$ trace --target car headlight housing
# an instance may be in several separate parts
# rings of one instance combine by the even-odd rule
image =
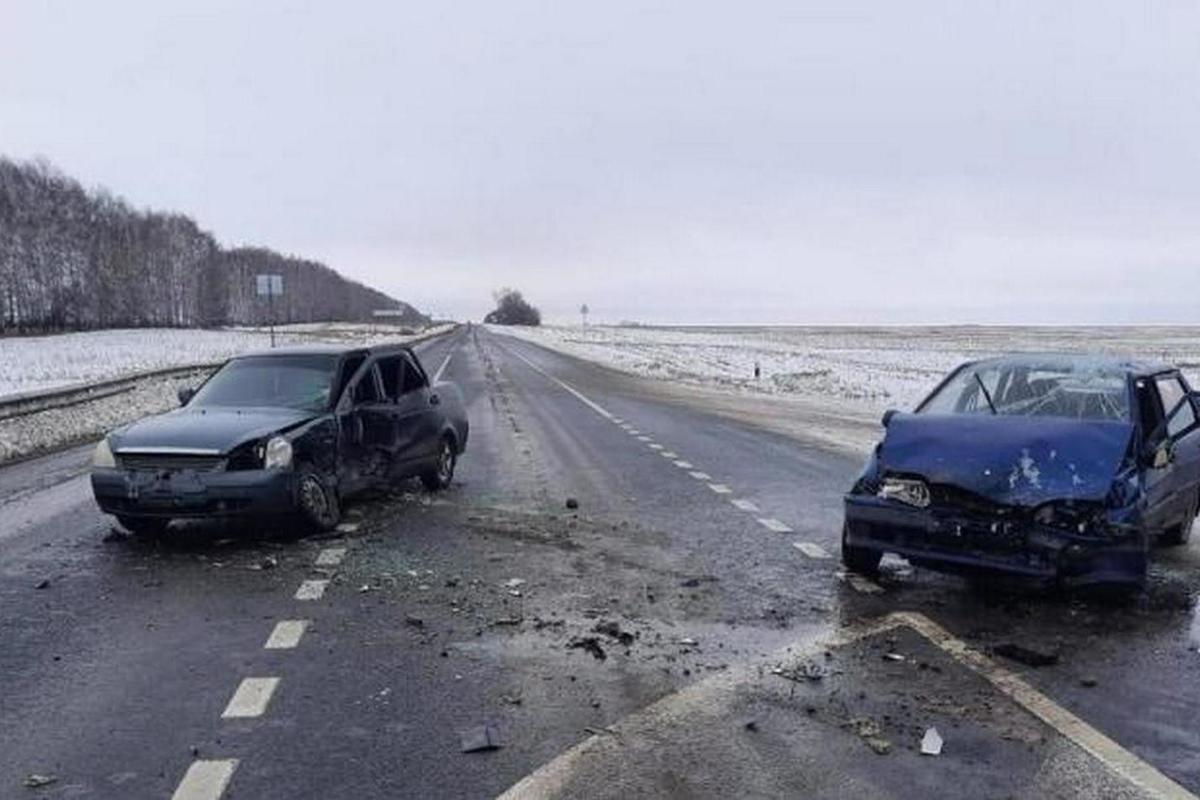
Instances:
[[[92,460],[92,466],[98,468],[116,468],[116,463],[107,437],[98,443],[93,453]]]
[[[263,469],[283,469],[291,466],[293,457],[293,449],[291,443],[285,438],[281,436],[274,436],[268,440],[264,448]]]
[[[928,486],[923,480],[906,478],[890,477],[885,477],[882,482],[877,492],[877,496],[883,499],[895,500],[919,508],[927,508],[930,504],[930,494]]]

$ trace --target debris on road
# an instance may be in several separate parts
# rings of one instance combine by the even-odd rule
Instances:
[[[698,588],[702,583],[711,582],[716,582],[719,580],[717,577],[709,575],[702,575],[704,576],[689,577],[680,582],[680,586],[686,588]]]
[[[509,589],[515,589],[522,586],[527,582],[521,578],[512,578],[504,582],[504,586]]]
[[[370,591],[371,589],[370,585],[366,584],[362,584],[358,589],[358,593],[365,593]]]
[[[882,736],[882,731],[878,723],[869,718],[853,718],[847,724],[877,755],[885,755],[891,752],[891,743],[887,738]]]
[[[413,615],[406,615],[405,619],[405,623],[410,626],[419,628],[423,628],[425,624],[423,619]]]
[[[488,725],[473,728],[463,732],[460,736],[461,752],[468,753],[495,750],[502,747],[498,731],[495,727]]]
[[[893,652],[887,652],[882,655],[882,658],[887,661],[896,662],[903,662],[907,659],[901,654]]]
[[[751,732],[756,732],[760,729],[756,720],[749,720],[744,725],[744,729]]]
[[[696,639],[689,637],[684,637],[676,640],[676,644],[690,647],[694,647],[698,646],[698,642]]]
[[[278,561],[276,557],[268,555],[257,563],[250,565],[249,569],[256,570],[268,570],[273,569],[278,566]]]
[[[566,508],[574,510],[579,508],[579,502],[576,498],[572,497],[567,497],[565,504]]]
[[[519,617],[503,617],[505,618],[500,618],[492,622],[492,626],[515,626],[519,625],[523,622],[523,618]]]
[[[1025,647],[1016,643],[1008,642],[993,647],[993,653],[1035,668],[1056,665],[1059,661],[1059,656],[1055,653],[1044,652]]]
[[[36,590],[40,590],[45,589],[49,587],[50,583],[49,579],[42,579],[36,583],[33,588]]]
[[[935,727],[931,727],[926,730],[921,742],[921,754],[925,755],[936,756],[940,755],[944,742],[942,737]]]
[[[582,637],[573,637],[566,645],[567,649],[581,649],[592,654],[598,660],[605,660],[607,656],[597,636],[584,636]]]
[[[598,623],[594,626],[593,631],[607,636],[618,641],[622,645],[628,647],[632,645],[635,639],[635,635],[631,632],[622,630],[619,624],[615,621],[603,621]]]
[[[501,694],[500,699],[506,703],[512,705],[521,705],[523,702],[523,697],[518,693],[514,694]]]
[[[1088,688],[1092,688],[1097,687],[1098,683],[1097,679],[1091,676],[1086,676],[1081,678],[1079,682],[1082,687]]]
[[[771,674],[796,682],[809,681],[818,681],[823,679],[827,673],[826,668],[822,665],[813,661],[807,661],[790,668],[784,667],[776,667],[771,670]]]
[[[39,788],[47,786],[57,782],[57,777],[52,775],[46,775],[34,773],[27,776],[24,782],[24,786],[31,788]]]

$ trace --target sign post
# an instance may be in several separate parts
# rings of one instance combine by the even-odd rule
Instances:
[[[256,279],[256,288],[258,297],[266,296],[268,301],[271,348],[275,347],[273,300],[274,296],[282,296],[283,292],[282,276],[277,274],[257,274]]]

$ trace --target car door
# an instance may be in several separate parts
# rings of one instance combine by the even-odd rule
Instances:
[[[349,493],[368,487],[385,479],[390,472],[395,450],[395,429],[390,406],[383,394],[377,364],[370,360],[349,383],[339,406],[339,437],[341,448],[340,480],[344,491]]]
[[[439,397],[431,389],[424,372],[409,354],[397,355],[400,365],[400,393],[395,405],[398,442],[397,472],[409,475],[417,473],[436,457],[440,430]]]
[[[1173,491],[1174,464],[1169,462],[1155,464],[1155,454],[1166,441],[1165,414],[1155,379],[1146,377],[1137,379],[1135,384],[1141,443],[1139,462],[1142,466],[1142,477],[1146,500],[1146,509],[1143,520],[1145,527],[1153,533],[1161,532],[1168,523]]]
[[[1178,373],[1168,373],[1155,379],[1166,417],[1166,436],[1170,444],[1171,473],[1170,478],[1171,497],[1169,501],[1168,524],[1176,524],[1178,520],[1191,521],[1184,516],[1193,514],[1196,508],[1197,494],[1200,489],[1200,428],[1193,399],[1186,384]]]

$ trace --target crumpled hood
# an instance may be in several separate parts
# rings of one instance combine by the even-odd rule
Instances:
[[[213,450],[226,453],[245,441],[266,436],[282,429],[291,427],[313,417],[313,412],[279,408],[184,408],[143,419],[113,433],[110,437],[114,451],[129,448],[175,447]]]
[[[1133,433],[1132,422],[1085,420],[1042,417],[951,414],[895,414],[891,419],[877,457],[883,472],[917,474],[932,484],[949,484],[1005,505],[1034,506],[1049,500],[1063,499],[1104,500],[1121,468]]]

